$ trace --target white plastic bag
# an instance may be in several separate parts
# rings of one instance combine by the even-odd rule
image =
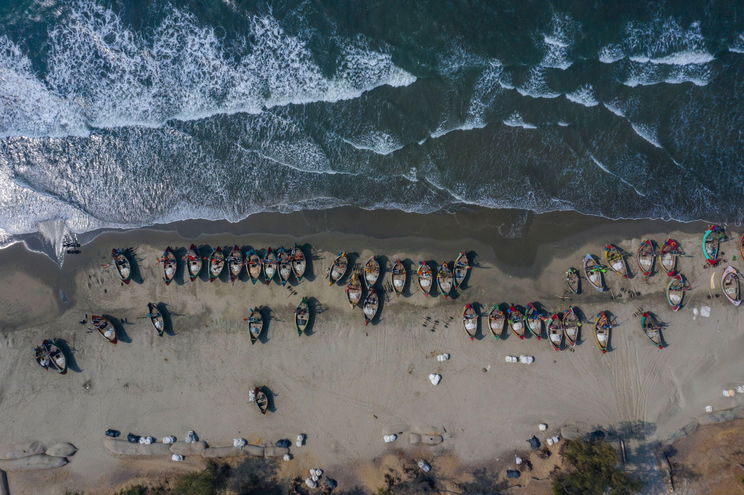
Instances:
[[[548,427],[548,425],[544,423],[540,423],[538,427],[540,431],[546,431]]]
[[[423,471],[427,473],[431,471],[431,465],[424,460],[419,460],[417,464],[419,468]]]
[[[310,488],[317,488],[318,485],[316,481],[311,478],[307,478],[306,480],[305,478],[305,484]]]
[[[236,448],[242,448],[246,446],[247,442],[245,439],[241,438],[236,438],[234,439],[233,440],[233,446]]]
[[[298,434],[296,440],[296,446],[299,447],[303,446],[305,442],[306,439],[306,435],[304,434]]]
[[[433,385],[438,385],[440,382],[442,378],[441,374],[431,373],[428,378]]]
[[[164,438],[163,436],[162,443],[165,444],[172,444],[176,442],[176,437],[174,436],[165,436]]]
[[[191,431],[188,431],[183,440],[187,443],[194,443],[198,440],[198,436],[196,434],[193,430],[189,430]]]
[[[176,462],[180,462],[184,460],[184,456],[179,454],[172,454],[171,459],[172,461]]]
[[[385,443],[389,443],[394,442],[397,438],[397,434],[390,434],[388,435],[384,435],[384,437],[383,438]]]

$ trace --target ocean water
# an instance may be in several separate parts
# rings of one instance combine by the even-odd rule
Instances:
[[[204,1],[3,0],[0,4],[0,242],[27,233],[84,232],[107,227],[133,227],[193,218],[239,220],[257,212],[314,209],[350,205],[366,208],[429,212],[464,204],[543,211],[570,210],[613,218],[652,218],[744,222],[744,5],[734,1],[539,2],[472,2],[286,1],[276,2]]]

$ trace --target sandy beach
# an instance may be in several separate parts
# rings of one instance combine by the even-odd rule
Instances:
[[[744,345],[744,316],[720,295],[720,274],[729,263],[743,270],[733,239],[723,244],[725,263],[714,269],[705,268],[699,242],[706,225],[650,221],[610,221],[570,214],[527,215],[515,226],[481,211],[434,215],[334,211],[302,214],[257,216],[239,224],[190,222],[145,230],[101,233],[59,269],[51,260],[17,245],[0,252],[4,283],[0,289],[0,427],[2,444],[29,440],[73,442],[79,449],[68,465],[57,470],[7,473],[12,494],[60,494],[70,489],[105,494],[138,480],[201,466],[201,457],[174,464],[167,459],[126,460],[109,455],[102,445],[106,428],[158,437],[194,430],[211,445],[230,445],[237,436],[259,445],[307,433],[307,445],[292,449],[294,459],[282,468],[289,474],[320,464],[345,490],[357,485],[372,489],[380,480],[370,473],[370,461],[400,450],[412,458],[448,457],[469,465],[501,461],[528,447],[526,440],[534,434],[542,439],[570,424],[585,430],[629,423],[646,424],[646,441],[667,441],[690,423],[710,421],[705,406],[721,412],[743,404],[740,396],[724,398],[721,389],[744,383],[739,357]],[[410,290],[404,296],[386,295],[379,322],[365,327],[360,308],[350,309],[341,285],[329,286],[324,276],[337,251],[347,251],[359,263],[374,254],[384,259],[452,261],[460,250],[472,251],[474,264],[466,288],[450,299],[423,297],[410,274]],[[167,245],[184,249],[193,242],[202,245],[269,247],[303,245],[312,256],[308,279],[291,286],[250,284],[245,273],[240,281],[190,282],[179,272],[174,283],[165,286],[157,259]],[[603,309],[615,315],[610,352],[602,354],[594,344],[591,324],[584,324],[582,343],[574,351],[553,352],[546,339],[492,339],[484,317],[478,339],[469,341],[461,326],[462,305],[477,301],[485,313],[492,303],[526,304],[534,300],[557,312],[574,305],[590,318]],[[686,254],[678,263],[691,285],[682,310],[674,313],[665,301],[666,273],[658,273],[646,280],[639,275],[634,256],[640,240],[648,238],[661,242],[670,237],[679,240]],[[607,292],[597,293],[584,282],[583,294],[565,297],[564,271],[571,266],[579,268],[584,253],[599,255],[609,241],[629,252],[630,280],[606,272]],[[71,352],[71,370],[63,376],[41,370],[33,359],[32,348],[46,338],[64,339]],[[78,322],[85,314],[108,314],[123,322],[124,336],[113,346]],[[114,248],[134,248],[141,279],[122,286],[113,267],[105,267]],[[642,333],[637,315],[639,310],[654,311],[665,324],[666,349],[658,350]],[[260,342],[251,345],[244,319],[253,306],[269,307],[271,318]],[[311,297],[317,313],[310,333],[299,337],[294,328],[293,311],[303,297]],[[172,331],[158,338],[146,316],[148,302],[164,302],[170,314]],[[384,444],[382,435],[409,431],[443,436],[439,446],[410,446],[403,434],[394,443]],[[273,409],[264,417],[247,399],[249,391],[262,384],[273,394]],[[505,363],[505,355],[534,355],[531,365]],[[427,378],[430,373],[442,374],[442,382],[434,387]],[[710,317],[693,314],[704,306],[710,306]],[[437,362],[438,353],[451,353],[449,361]],[[547,433],[536,430],[539,422],[550,425]]]

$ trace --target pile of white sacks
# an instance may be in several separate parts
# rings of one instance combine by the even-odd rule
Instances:
[[[517,356],[513,356],[507,355],[505,358],[505,362],[508,363],[532,364],[535,360],[534,356],[524,355]]]

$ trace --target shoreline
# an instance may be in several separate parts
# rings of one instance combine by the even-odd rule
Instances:
[[[637,420],[655,425],[648,440],[664,440],[695,420],[706,419],[703,405],[712,404],[718,412],[740,404],[742,400],[720,398],[720,390],[732,380],[744,383],[734,358],[743,340],[740,315],[721,298],[706,299],[709,272],[702,268],[699,241],[703,226],[642,221],[598,221],[559,214],[525,218],[522,238],[505,238],[503,221],[474,214],[443,215],[379,214],[375,224],[366,217],[315,213],[235,224],[235,232],[223,233],[224,223],[171,224],[172,230],[151,229],[101,233],[60,268],[50,259],[14,246],[0,251],[0,267],[9,278],[0,299],[14,310],[3,316],[0,338],[0,370],[6,377],[0,408],[0,424],[9,435],[2,442],[25,440],[31,433],[59,438],[59,431],[68,432],[80,450],[68,466],[52,472],[63,489],[84,489],[102,482],[110,491],[137,474],[196,468],[188,459],[183,465],[118,460],[105,454],[101,442],[106,427],[159,437],[193,429],[208,441],[225,445],[238,435],[261,444],[307,432],[308,446],[295,450],[293,465],[341,471],[344,465],[363,466],[372,459],[401,449],[412,452],[404,443],[383,444],[382,434],[404,427],[443,432],[443,444],[423,450],[432,456],[450,454],[465,464],[485,462],[524,447],[541,422],[549,423],[551,435],[565,425],[614,425]],[[329,287],[322,275],[335,251],[356,252],[361,261],[371,254],[430,260],[452,259],[462,248],[475,253],[475,266],[464,294],[451,300],[424,298],[413,285],[410,296],[386,300],[379,324],[363,327],[360,310],[349,309],[340,286]],[[249,244],[261,247],[302,243],[312,245],[314,277],[294,286],[295,295],[280,286],[178,281],[167,287],[161,282],[155,260],[166,245],[183,247],[193,242],[215,245]],[[576,303],[589,315],[606,308],[618,317],[613,351],[602,356],[587,333],[574,353],[551,351],[547,342],[482,339],[469,343],[457,317],[465,302],[525,304],[533,299],[555,310]],[[663,302],[664,274],[623,280],[606,273],[612,293],[586,293],[562,301],[563,272],[586,252],[598,253],[610,241],[632,253],[639,239],[649,235],[659,241],[672,234],[692,257],[679,260],[693,286],[684,309],[676,314]],[[47,335],[69,341],[79,369],[62,377],[39,371],[28,349]],[[76,323],[84,312],[104,312],[129,321],[125,329],[130,341],[111,346]],[[144,281],[121,287],[112,271],[103,269],[112,247],[135,247]],[[668,323],[669,348],[661,351],[651,347],[633,315],[639,305],[647,306]],[[241,319],[253,304],[271,307],[272,315],[266,342],[250,346]],[[157,339],[142,316],[147,301],[165,301],[172,312],[175,335]],[[315,297],[321,309],[312,335],[298,337],[291,324],[292,310],[302,296]],[[277,412],[259,418],[245,400],[248,388],[267,383],[277,397]],[[9,473],[10,486],[48,494],[44,476]],[[504,355],[533,354],[537,361],[529,366],[504,364]],[[346,489],[363,475],[352,471],[336,477]],[[711,318],[692,318],[692,309],[706,304],[713,308]],[[63,403],[56,416],[41,408],[49,400]],[[443,382],[434,388],[425,377],[433,371],[442,374]],[[440,364],[432,357],[439,352],[452,353],[452,360]],[[623,288],[642,293],[635,299],[620,298]],[[434,332],[424,325],[426,316],[440,322]],[[699,335],[716,335],[702,342]],[[90,391],[81,386],[90,379]]]

